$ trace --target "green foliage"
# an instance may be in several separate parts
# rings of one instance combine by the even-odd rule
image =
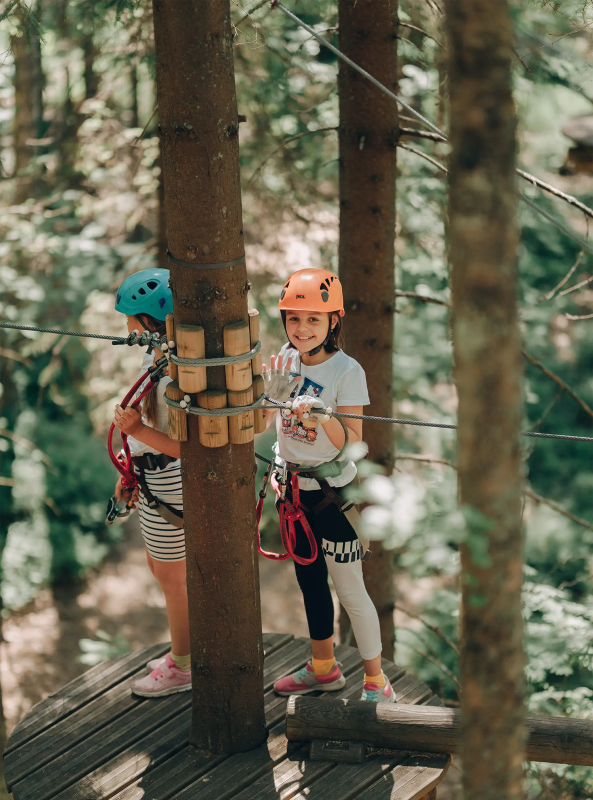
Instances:
[[[96,634],[97,640],[84,638],[78,641],[81,652],[77,659],[80,663],[90,667],[111,659],[115,659],[127,654],[130,650],[130,644],[122,635],[112,636],[103,630],[97,630]]]

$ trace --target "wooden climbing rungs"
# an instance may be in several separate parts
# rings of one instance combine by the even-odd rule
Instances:
[[[168,645],[152,647],[95,667],[33,708],[17,726],[9,740],[4,756],[6,780],[15,800],[171,800],[274,800],[280,796],[297,800],[434,800],[430,792],[440,783],[450,763],[449,756],[396,753],[367,755],[361,764],[346,764],[309,760],[307,747],[286,740],[284,725],[287,699],[273,693],[274,680],[303,666],[310,655],[310,642],[287,634],[264,634],[265,661],[264,668],[266,722],[269,734],[266,744],[253,751],[228,757],[210,755],[188,745],[191,700],[189,692],[151,700],[132,696],[129,686],[137,676],[143,674],[147,661],[167,652]],[[410,704],[440,704],[425,685],[386,660],[382,666],[392,681],[398,702]],[[331,697],[358,698],[364,672],[357,649],[339,645],[336,654],[348,679],[346,688]]]

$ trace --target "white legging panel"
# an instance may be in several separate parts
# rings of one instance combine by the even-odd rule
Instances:
[[[345,557],[346,554],[332,552],[336,546],[323,540],[323,550],[328,570],[333,582],[339,600],[349,617],[356,642],[363,660],[371,660],[381,654],[382,650],[380,625],[377,611],[367,591],[364,581],[358,540],[341,546],[352,547],[353,551],[350,558]]]

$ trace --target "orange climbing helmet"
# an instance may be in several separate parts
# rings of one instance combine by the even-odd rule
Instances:
[[[278,306],[281,311],[295,310],[325,312],[337,312],[341,316],[345,315],[341,282],[332,272],[322,269],[302,269],[292,274],[283,287]]]

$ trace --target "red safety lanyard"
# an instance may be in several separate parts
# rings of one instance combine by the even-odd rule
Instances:
[[[110,427],[107,441],[108,451],[112,462],[118,471],[122,476],[122,489],[135,489],[138,483],[133,467],[131,454],[128,442],[128,436],[122,430],[121,435],[123,453],[115,454],[113,447],[112,438],[115,427],[113,422]],[[148,369],[136,382],[125,396],[120,405],[125,409],[134,395],[150,375],[150,371]],[[136,409],[141,402],[155,387],[155,383],[151,380],[148,387],[132,402],[131,407]]]
[[[259,529],[267,485],[270,476],[272,464],[269,469],[264,479],[264,483],[256,509],[256,518],[258,542],[258,552],[267,559],[279,561],[291,558],[300,565],[310,565],[316,561],[318,554],[318,546],[311,527],[300,504],[300,492],[297,473],[293,473],[291,482],[292,494],[292,502],[281,498],[279,511],[281,540],[286,553],[280,554],[263,550]],[[307,558],[295,555],[296,539],[296,523],[301,524],[309,542],[311,556]]]

